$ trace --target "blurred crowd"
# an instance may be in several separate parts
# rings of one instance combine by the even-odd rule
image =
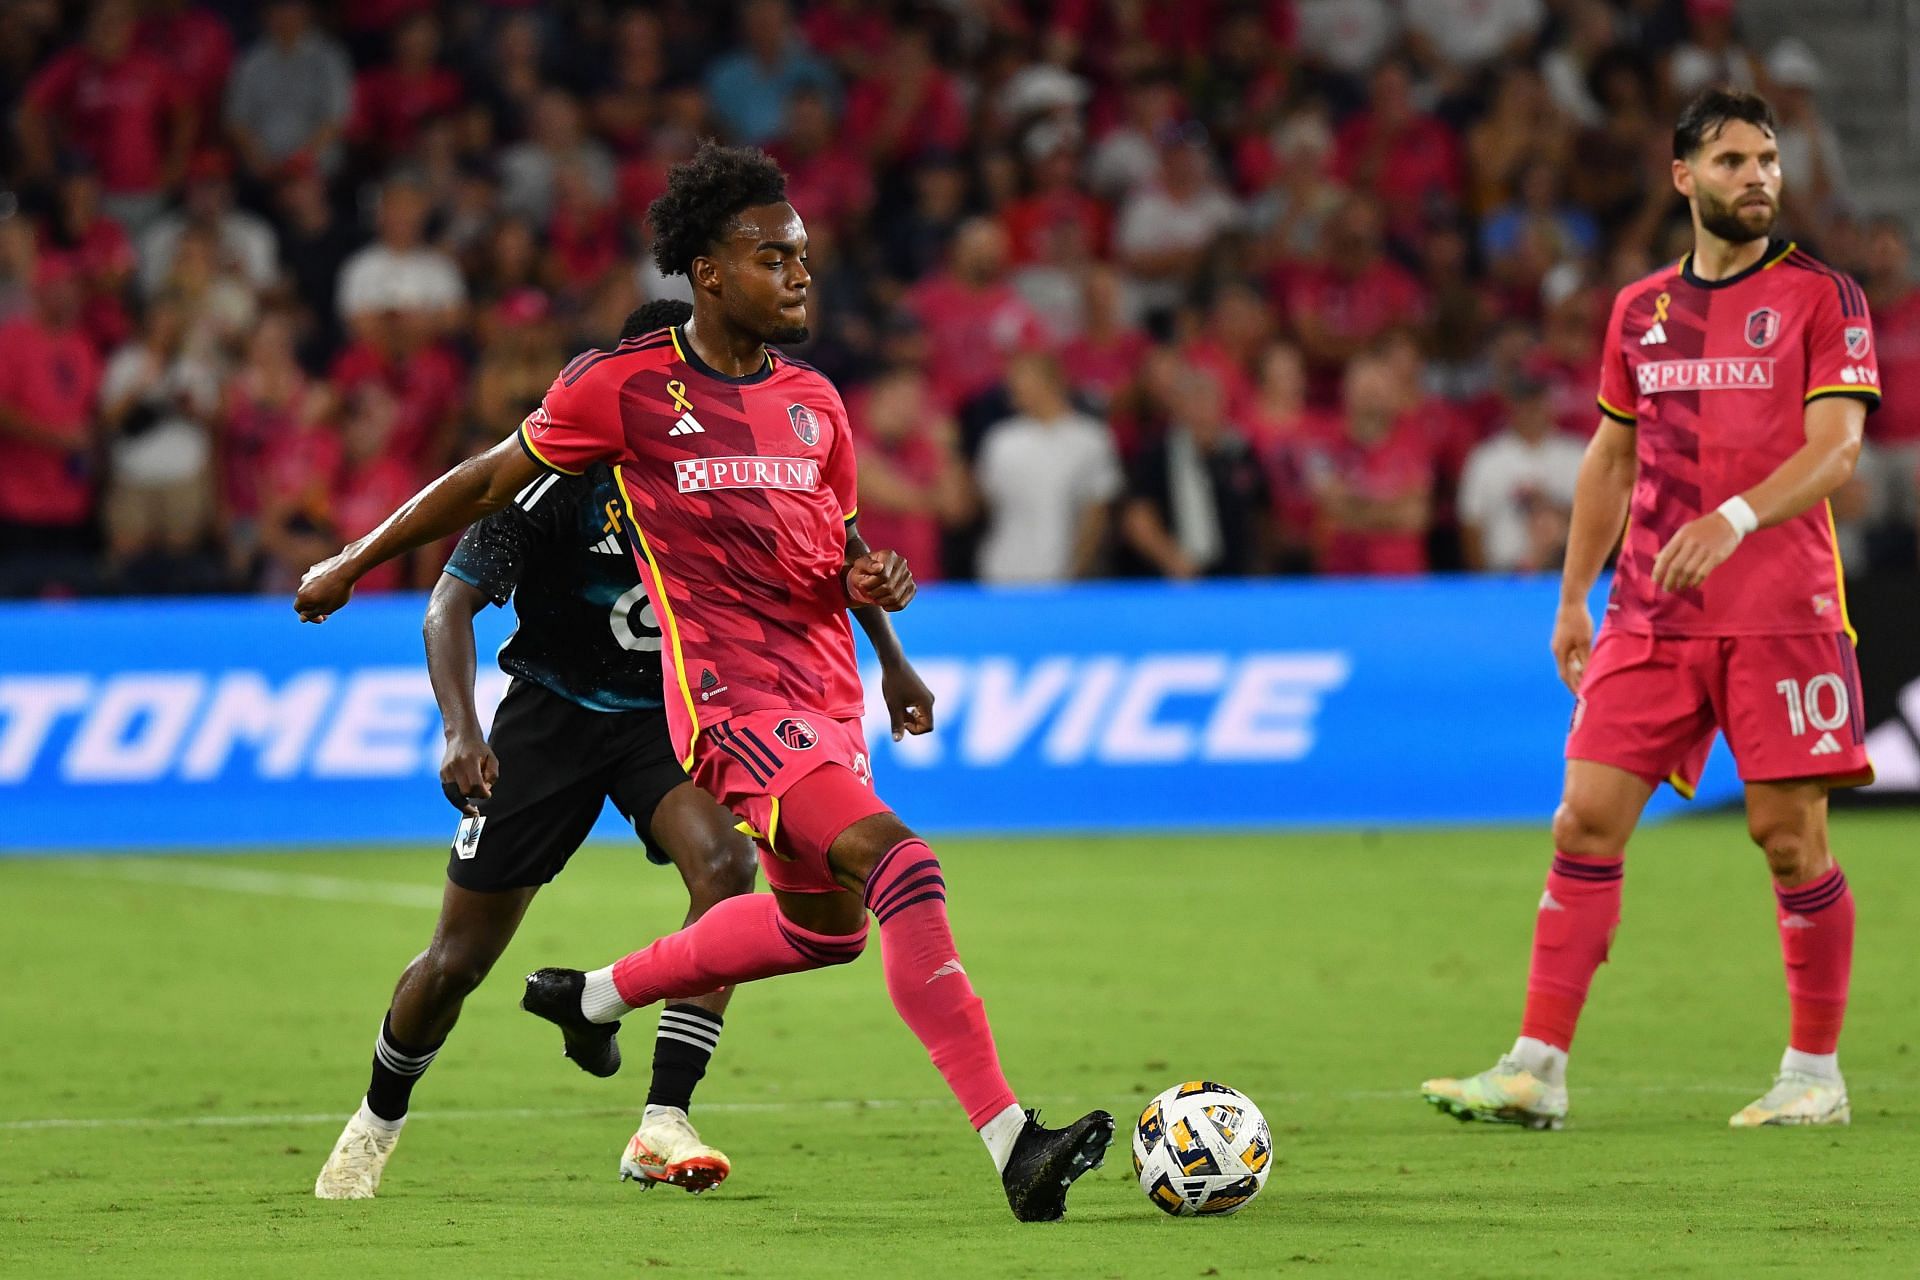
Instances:
[[[0,9],[0,508],[0,595],[287,590],[307,564],[365,530],[442,467],[507,435],[574,352],[612,343],[631,308],[687,288],[651,267],[644,210],[703,136],[765,147],[781,161],[811,236],[812,329],[800,355],[840,382],[859,436],[864,534],[908,553],[921,580],[1054,581],[1081,577],[1549,571],[1559,563],[1612,291],[1689,247],[1687,213],[1666,178],[1676,106],[1710,82],[1763,89],[1780,112],[1787,231],[1862,281],[1874,308],[1886,394],[1859,477],[1835,502],[1851,566],[1912,565],[1920,430],[1920,311],[1904,225],[1854,207],[1843,158],[1818,104],[1829,73],[1800,40],[1750,48],[1734,0],[935,0],[924,3],[468,0],[13,2]],[[428,555],[369,580],[368,587],[430,583],[439,561]]]

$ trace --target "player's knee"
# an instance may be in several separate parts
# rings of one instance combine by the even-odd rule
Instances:
[[[434,995],[441,1000],[455,1000],[464,998],[478,988],[490,971],[498,954],[490,947],[462,943],[455,941],[431,948],[422,959],[426,971],[425,976]]]
[[[1802,823],[1790,821],[1750,823],[1750,837],[1763,852],[1774,879],[1792,883],[1805,880],[1822,871],[1827,858],[1825,844],[1818,831],[1809,829]]]
[[[1624,839],[1616,832],[1605,814],[1573,797],[1567,797],[1556,810],[1552,822],[1552,836],[1556,849],[1569,854],[1603,857],[1618,855],[1623,849]]]
[[[724,836],[714,837],[700,853],[697,868],[688,878],[690,898],[703,909],[730,897],[751,893],[755,886],[757,859],[753,844],[737,833],[729,831]]]
[[[836,945],[829,953],[824,965],[830,967],[851,963],[863,953],[869,931],[864,921],[858,933],[834,937]]]

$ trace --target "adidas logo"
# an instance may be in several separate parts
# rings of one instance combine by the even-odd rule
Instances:
[[[965,975],[965,971],[957,957],[947,961],[937,968],[927,980],[925,985],[930,985],[935,981],[945,976]]]
[[[592,545],[591,550],[596,553],[617,555],[622,554],[623,550],[615,536],[610,534],[602,540]]]
[[[1824,732],[1816,743],[1810,750],[1810,754],[1815,756],[1837,754],[1842,753],[1842,748],[1831,732]]]
[[[1796,929],[1816,928],[1815,923],[1798,914],[1792,914],[1780,921],[1780,927]]]
[[[1646,332],[1640,340],[1640,345],[1644,346],[1664,344],[1668,341],[1663,322],[1656,321]]]
[[[669,437],[700,433],[704,433],[704,428],[689,410],[680,416],[668,433]]]
[[[726,686],[722,685],[717,677],[710,668],[703,668],[699,682],[702,702],[708,701],[715,696],[726,691]]]
[[[1564,911],[1565,909],[1552,895],[1550,890],[1542,893],[1538,908],[1542,911]]]

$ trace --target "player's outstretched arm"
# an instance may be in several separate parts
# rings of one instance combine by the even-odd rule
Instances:
[[[474,693],[477,662],[472,620],[490,601],[483,592],[451,574],[443,573],[431,594],[423,627],[429,677],[442,718],[446,746],[440,773],[443,791],[450,803],[467,815],[478,815],[477,801],[488,798],[499,773],[499,764],[480,727]]]
[[[1760,483],[1678,530],[1656,558],[1652,575],[1656,585],[1672,592],[1696,588],[1728,558],[1747,534],[1791,520],[1830,496],[1851,478],[1859,455],[1866,413],[1865,403],[1849,398],[1829,395],[1807,404],[1804,414],[1806,442]]]
[[[1577,481],[1551,648],[1563,682],[1576,694],[1592,645],[1593,629],[1586,599],[1623,531],[1637,471],[1636,440],[1633,429],[1603,417],[1585,452]]]
[[[898,601],[890,607],[896,611],[912,599],[916,589],[907,560],[894,551],[871,552],[855,525],[847,529],[845,581],[850,607],[873,647],[882,669],[882,694],[889,710],[893,739],[898,741],[907,733],[918,735],[932,731],[934,695],[906,658],[888,615],[887,601]]]
[[[399,555],[449,535],[506,506],[516,493],[545,472],[521,447],[516,435],[453,468],[417,493],[371,532],[346,546],[340,553],[309,568],[296,595],[295,607],[303,621],[320,623],[347,603],[358,580],[375,567]]]

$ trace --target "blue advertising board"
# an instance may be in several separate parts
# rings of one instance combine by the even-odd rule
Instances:
[[[1546,821],[1557,795],[1570,698],[1556,679],[1544,645],[1557,590],[1550,580],[1431,579],[1400,582],[1289,582],[1208,586],[1113,585],[1021,590],[928,587],[895,624],[936,696],[937,732],[894,744],[871,677],[868,728],[878,788],[907,821],[928,832],[1114,831]],[[115,848],[448,839],[455,820],[435,782],[442,743],[419,640],[421,597],[364,597],[323,626],[299,625],[284,599],[0,605],[0,849]],[[1698,803],[1736,795],[1731,769],[1718,751]],[[480,619],[483,653],[506,635],[511,614],[491,609]],[[488,714],[506,679],[483,661],[482,703]],[[601,833],[620,834],[610,807]]]

